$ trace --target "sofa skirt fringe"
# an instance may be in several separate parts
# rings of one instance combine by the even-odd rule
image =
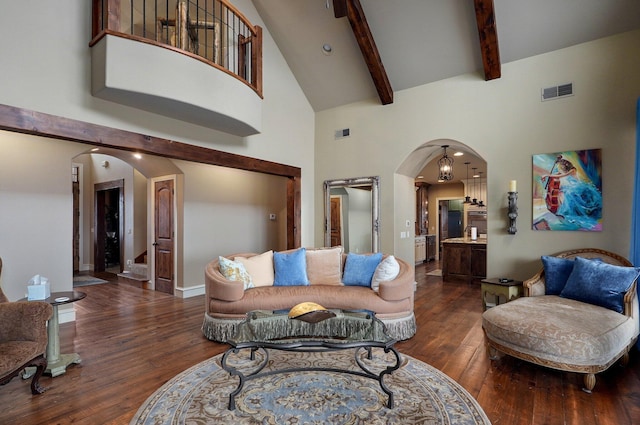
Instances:
[[[390,319],[380,318],[380,319],[385,325],[387,334],[393,338],[399,340],[406,340],[414,336],[417,330],[417,327],[414,313],[412,312],[410,316]]]
[[[205,313],[202,328],[202,332],[206,338],[213,341],[222,342],[232,339],[236,332],[237,326],[243,319],[234,319],[214,318]],[[399,340],[405,340],[411,338],[416,332],[416,323],[414,314],[412,312],[411,315],[399,318],[387,319],[380,319],[385,325],[387,333],[390,337]]]
[[[230,339],[232,339],[236,332],[237,326],[243,319],[231,319],[215,318],[210,316],[205,312],[202,328],[202,332],[207,339],[218,342],[224,342]]]

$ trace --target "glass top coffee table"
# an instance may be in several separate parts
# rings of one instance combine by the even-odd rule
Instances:
[[[383,378],[399,368],[401,363],[401,356],[393,346],[396,340],[387,335],[384,324],[371,312],[355,311],[331,310],[336,316],[314,323],[310,323],[302,320],[288,318],[288,311],[264,311],[260,310],[247,313],[247,318],[238,325],[236,333],[232,339],[226,341],[231,347],[224,353],[221,363],[223,369],[231,374],[239,377],[239,385],[229,396],[229,410],[235,410],[235,397],[242,391],[245,381],[278,373],[308,371],[320,371],[346,373],[373,379],[378,381],[382,390],[388,395],[387,407],[393,408],[393,393],[385,384]],[[353,349],[356,363],[361,370],[356,370],[322,367],[286,368],[262,372],[269,360],[268,349],[305,352],[332,351]],[[371,359],[373,347],[393,354],[394,364],[386,367],[378,373],[374,372],[363,363],[359,355],[360,350],[366,350],[367,359]],[[255,360],[255,352],[261,349],[264,355],[250,370],[243,372],[229,362],[231,356],[239,356],[241,350],[249,350],[250,360]]]

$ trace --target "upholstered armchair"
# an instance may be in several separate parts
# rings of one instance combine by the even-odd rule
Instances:
[[[32,379],[31,386],[32,394],[41,394],[45,389],[39,385],[39,379],[48,365],[44,355],[47,344],[47,320],[52,316],[52,306],[46,302],[30,301],[9,302],[5,295],[0,287],[0,385],[6,384],[26,367],[35,365],[36,369]],[[2,270],[2,262],[0,258],[0,274]]]

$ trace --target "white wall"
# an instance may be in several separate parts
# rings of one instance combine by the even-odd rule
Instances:
[[[37,273],[50,279],[51,291],[67,291],[72,289],[72,215],[71,168],[72,158],[82,149],[82,145],[68,142],[52,143],[46,139],[14,133],[0,132],[0,226],[0,256],[3,260],[2,279],[3,290],[11,301],[24,297],[28,280]]]
[[[174,161],[184,173],[184,282],[178,286],[191,287],[203,284],[204,269],[207,263],[221,255],[252,252],[260,253],[270,249],[277,250],[286,250],[286,196],[287,178],[262,174],[182,161]],[[276,221],[269,220],[269,213],[276,213]]]
[[[527,278],[540,267],[539,255],[579,247],[599,247],[628,256],[635,145],[635,104],[640,91],[640,30],[503,65],[501,78],[487,82],[478,74],[465,75],[408,90],[396,92],[394,105],[381,106],[373,102],[356,103],[316,114],[316,181],[370,175],[381,175],[381,239],[383,252],[400,252],[410,263],[413,257],[406,241],[399,240],[398,235],[404,229],[400,212],[394,212],[393,205],[406,205],[406,217],[413,217],[415,206],[406,201],[410,191],[403,191],[393,184],[395,171],[414,150],[426,142],[443,138],[456,140],[470,146],[486,160],[488,165],[488,274]],[[533,154],[602,147],[603,163],[604,230],[600,232],[535,232],[531,230],[531,159]],[[519,201],[518,234],[506,234],[506,192],[511,179],[518,179]],[[540,88],[567,82],[574,82],[575,96],[547,102],[540,102]],[[316,190],[316,241],[322,240],[321,214],[323,203],[321,193]],[[336,128],[351,128],[351,138],[333,141]]]
[[[62,2],[11,2],[3,5],[0,17],[0,39],[12,41],[0,43],[0,75],[0,103],[130,131],[164,138],[299,167],[302,171],[302,198],[301,237],[303,245],[313,245],[314,211],[313,207],[314,177],[313,145],[314,133],[314,113],[250,0],[238,0],[233,3],[248,19],[264,28],[263,61],[263,79],[264,89],[262,134],[243,138],[91,97],[90,41],[91,35],[91,2],[76,0]],[[4,286],[12,285],[8,294],[12,299],[21,295],[21,282],[36,269],[55,278],[55,289],[70,289],[72,256],[70,172],[71,158],[89,148],[79,144],[47,141],[44,148],[30,156],[19,150],[20,157],[2,170],[3,184],[7,181],[5,177],[15,178],[9,170],[37,170],[20,182],[12,182],[9,188],[0,192],[1,223],[0,255],[9,252],[9,259],[5,263]],[[2,133],[0,163],[7,164],[14,154],[8,155],[18,135]],[[189,274],[189,281],[203,282],[202,270],[187,271],[191,260],[185,259],[185,274]],[[25,20],[38,31],[24,31]],[[260,240],[267,236],[254,233],[251,237]],[[19,200],[15,205],[4,201],[15,198]],[[201,261],[194,261],[192,267],[202,267]],[[278,226],[282,226],[283,214],[279,214]],[[7,223],[14,223],[13,227],[4,232]],[[44,223],[53,222],[57,225],[52,228]],[[58,180],[66,185],[53,186]],[[46,205],[46,210],[33,207]],[[25,207],[31,211],[27,217]],[[233,243],[233,239],[220,241]]]

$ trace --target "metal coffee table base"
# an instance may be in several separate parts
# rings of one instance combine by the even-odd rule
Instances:
[[[401,359],[400,355],[391,343],[360,342],[346,343],[333,343],[317,341],[305,341],[288,344],[250,343],[239,344],[229,349],[224,353],[221,363],[223,369],[233,375],[238,376],[239,380],[238,386],[229,396],[228,410],[235,410],[235,398],[242,390],[246,381],[265,376],[289,372],[317,371],[343,373],[369,378],[378,381],[383,392],[388,395],[387,408],[393,408],[394,404],[393,393],[385,384],[383,379],[385,375],[390,374],[400,367]],[[334,368],[315,367],[301,368],[288,368],[262,372],[269,360],[268,348],[284,351],[314,352],[321,351],[335,351],[349,349],[355,349],[355,361],[362,371]],[[363,364],[358,354],[362,350],[367,350],[367,358],[371,359],[372,348],[381,348],[386,353],[392,352],[396,360],[394,365],[388,366],[378,374],[373,372]],[[254,370],[246,375],[235,367],[228,364],[228,359],[231,354],[237,355],[240,351],[246,349],[250,350],[250,359],[255,361],[255,352],[261,349],[264,353],[264,359],[256,365]]]

